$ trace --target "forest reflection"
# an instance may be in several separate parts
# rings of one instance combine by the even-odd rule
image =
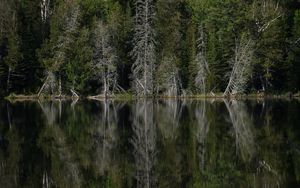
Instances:
[[[273,187],[298,186],[300,181],[300,130],[298,126],[300,118],[292,114],[299,114],[300,101],[258,101],[250,100],[246,101],[228,100],[144,100],[120,101],[106,100],[93,102],[87,101],[68,102],[64,101],[46,101],[10,103],[5,101],[0,102],[0,187],[183,187],[208,187],[223,186],[246,187]]]

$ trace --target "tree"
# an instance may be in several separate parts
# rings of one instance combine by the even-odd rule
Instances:
[[[117,87],[117,81],[118,77],[117,72],[117,57],[115,53],[115,49],[112,43],[111,37],[110,30],[109,26],[102,21],[98,21],[96,24],[96,28],[94,32],[94,52],[93,59],[94,79],[99,80],[102,85],[102,94],[106,97],[113,94]]]
[[[289,89],[295,92],[299,91],[300,89],[300,42],[300,11],[299,9],[295,11],[294,20],[294,24],[292,32],[293,36],[292,34],[290,45],[290,50],[288,54],[288,60],[287,58],[289,68],[288,81],[288,85]]]
[[[17,6],[17,2],[14,2],[14,1],[10,3],[5,1],[3,4],[8,8],[8,10],[4,10],[4,19],[8,19],[2,22],[3,28],[4,26],[5,31],[1,31],[1,33],[5,34],[5,38],[7,38],[7,53],[3,60],[4,64],[5,65],[2,65],[5,71],[6,81],[6,90],[8,93],[13,86],[12,79],[15,78],[22,77],[22,70],[23,66],[21,63],[22,58],[21,47],[21,40],[18,34],[18,27]]]
[[[179,73],[179,70],[176,65],[178,60],[174,57],[173,56],[169,57],[164,57],[157,71],[157,84],[156,86],[158,91],[163,93],[166,96],[172,97],[176,97],[180,95],[182,87],[181,81]]]
[[[260,83],[260,86],[255,86],[262,90],[266,90],[277,87],[280,88],[280,82],[284,80],[282,73],[286,72],[284,63],[283,59],[285,50],[284,47],[286,34],[285,33],[285,14],[281,5],[279,1],[273,0],[268,0],[258,1],[254,0],[252,4],[249,14],[251,14],[249,19],[251,23],[251,29],[253,33],[253,38],[255,42],[255,46],[256,50],[254,54],[255,61],[254,62],[254,72],[253,76],[256,83]]]
[[[205,50],[206,46],[205,39],[204,31],[202,26],[200,26],[198,30],[199,33],[199,37],[197,41],[197,54],[195,58],[195,59],[197,74],[195,78],[195,84],[198,89],[204,94],[206,93],[206,81],[207,75],[209,72],[209,68],[208,63],[206,59]]]
[[[253,47],[254,43],[251,39],[247,39],[243,38],[241,40],[237,45],[235,51],[234,57],[231,61],[230,64],[232,65],[232,69],[229,73],[229,80],[226,88],[222,96],[233,95],[241,93],[242,93],[247,85],[247,82],[251,73],[251,65],[253,54]]]
[[[20,40],[18,34],[16,34],[16,31],[11,31],[9,35],[8,36],[8,44],[7,48],[8,52],[7,56],[5,56],[4,61],[7,67],[7,77],[6,88],[8,93],[13,86],[12,81],[13,76],[14,77],[22,77],[21,73],[22,68],[22,64],[20,62],[21,58],[22,60],[22,55],[20,51]]]
[[[135,18],[134,37],[132,42],[134,47],[133,46],[132,54],[134,61],[132,68],[133,88],[136,94],[145,96],[153,94],[153,74],[155,67],[155,32],[153,28],[153,23],[155,14],[154,9],[154,4],[153,0],[135,0]]]
[[[180,42],[181,38],[180,29],[180,14],[179,10],[180,5],[180,1],[177,0],[173,1],[169,1],[159,0],[156,5],[157,9],[157,15],[155,20],[155,24],[157,44],[157,49],[161,49],[157,53],[157,70],[155,76],[155,89],[157,94],[162,94],[167,96],[174,97],[181,95],[182,91],[182,81],[180,73],[180,54]]]
[[[50,83],[54,82],[57,79],[50,79],[51,75],[58,76],[58,84],[54,84],[58,86],[56,89],[58,96],[62,96],[62,83],[61,79],[63,75],[63,70],[66,62],[70,61],[70,53],[74,44],[75,40],[75,34],[78,32],[80,12],[79,7],[76,2],[75,2],[71,1],[65,1],[60,4],[57,10],[55,17],[53,17],[52,24],[50,39],[45,43],[44,48],[40,53],[41,59],[46,69],[46,78],[41,88],[38,93],[39,97],[43,93],[45,88],[50,88]]]

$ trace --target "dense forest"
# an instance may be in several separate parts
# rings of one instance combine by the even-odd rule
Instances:
[[[222,93],[226,95],[264,91],[272,93],[281,93],[289,91],[295,93],[300,90],[300,0],[158,0],[0,0],[0,95],[7,95],[11,93],[23,94],[92,95],[103,95],[108,96],[117,93],[128,93],[142,96],[163,95],[172,96],[212,93]]]

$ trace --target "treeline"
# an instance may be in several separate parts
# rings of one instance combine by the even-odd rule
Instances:
[[[300,91],[300,2],[296,0],[175,0],[16,0],[1,0],[0,5],[0,94],[5,95],[12,93],[34,94],[77,95],[109,95],[126,92],[141,95],[166,95],[170,96],[221,92],[225,95],[262,91],[273,92]]]

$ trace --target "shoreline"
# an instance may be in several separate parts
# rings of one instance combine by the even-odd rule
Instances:
[[[145,97],[137,96],[129,94],[117,94],[112,96],[108,96],[106,97],[102,95],[92,96],[85,96],[77,97],[65,95],[59,96],[56,95],[40,96],[37,95],[11,94],[8,96],[4,97],[5,100],[17,102],[28,101],[44,100],[53,101],[62,100],[66,101],[70,100],[74,101],[75,100],[94,100],[98,101],[109,100],[125,100],[150,99],[159,99],[163,100],[174,99],[191,99],[195,100],[200,99],[230,99],[241,100],[256,99],[260,100],[273,99],[299,99],[300,97],[299,93],[297,93],[292,95],[290,94],[263,94],[265,95],[257,94],[247,94],[231,96],[224,96],[221,94],[215,94],[214,96],[210,95],[199,95],[173,96],[166,96],[162,95],[158,96],[151,96]]]

